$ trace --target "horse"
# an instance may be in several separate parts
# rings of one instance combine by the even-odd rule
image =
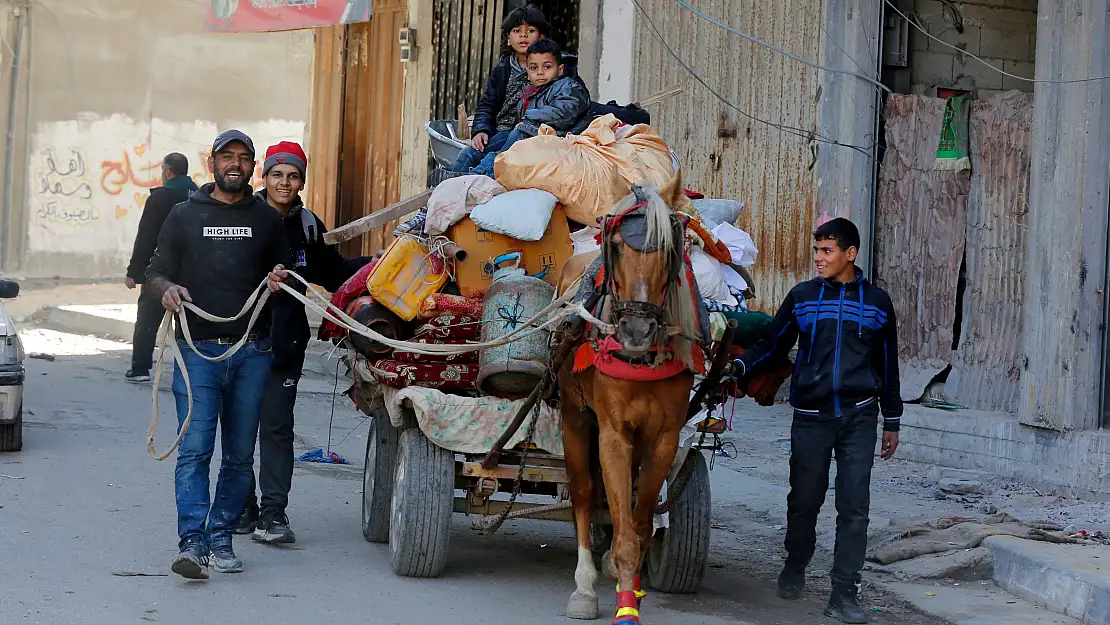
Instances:
[[[679,175],[662,190],[637,185],[602,218],[602,247],[597,260],[581,280],[594,279],[593,288],[604,290],[601,318],[608,312],[611,335],[599,335],[579,345],[575,357],[559,368],[558,375],[563,437],[578,548],[578,561],[574,576],[576,588],[567,605],[567,617],[578,619],[598,619],[597,574],[590,546],[591,523],[598,491],[594,473],[599,464],[613,527],[612,545],[603,562],[603,569],[617,579],[617,611],[612,625],[639,625],[639,605],[644,595],[638,574],[653,537],[653,517],[662,487],[676,457],[694,382],[702,352],[693,278],[685,259],[685,217],[671,209],[684,197]],[[570,281],[565,270],[559,285],[565,291]]]

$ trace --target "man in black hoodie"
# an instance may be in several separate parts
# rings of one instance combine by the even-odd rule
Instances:
[[[145,272],[154,253],[161,227],[174,206],[187,200],[189,195],[198,188],[188,174],[189,165],[186,157],[179,153],[170,153],[164,158],[161,166],[163,186],[152,189],[144,206],[133,248],[133,253],[126,273],[125,284],[130,290],[145,283]],[[131,366],[125,375],[126,381],[138,383],[150,381],[150,372],[157,331],[165,312],[159,299],[152,296],[144,289],[140,289],[137,313],[133,336],[133,349]]]
[[[271,331],[274,359],[268,386],[262,408],[259,436],[260,463],[258,481],[261,491],[261,511],[255,497],[253,483],[235,532],[242,534],[253,533],[253,541],[271,544],[288,544],[296,541],[286,515],[294,462],[294,407],[310,332],[305,307],[287,293],[279,292],[272,297],[273,322]],[[324,243],[323,238],[326,229],[322,221],[302,204],[300,193],[305,184],[307,159],[301,146],[292,142],[281,142],[267,150],[263,168],[264,189],[256,195],[282,216],[294,261],[292,269],[310,282],[333,292],[370,261],[369,257],[345,260],[336,247]],[[302,293],[306,290],[299,281],[289,285]]]
[[[189,579],[207,579],[209,555],[217,572],[242,572],[243,564],[232,549],[232,534],[250,487],[261,405],[269,377],[272,358],[269,314],[261,314],[241,349],[229,355],[231,348],[248,333],[249,318],[227,323],[208,322],[187,309],[185,315],[197,352],[188,345],[179,326],[177,336],[191,384],[192,406],[181,368],[175,366],[173,385],[179,428],[191,412],[191,425],[181,441],[176,465],[175,480],[180,554],[173,560],[172,571]],[[173,209],[161,229],[155,254],[146,272],[150,294],[161,299],[165,309],[177,313],[187,301],[218,317],[234,317],[271,271],[289,262],[289,247],[281,217],[262,200],[254,196],[248,183],[255,166],[255,150],[250,137],[234,129],[217,136],[207,165],[215,179]],[[222,442],[221,464],[214,499],[209,496],[209,473],[218,425]]]
[[[836,218],[818,227],[814,234],[817,278],[794,286],[779,309],[764,338],[734,362],[734,372],[741,378],[784,355],[799,342],[791,389],[794,416],[791,431],[790,483],[785,544],[787,558],[777,584],[780,598],[797,600],[805,587],[805,571],[815,551],[817,519],[828,489],[831,457],[835,454],[837,468],[835,495],[837,515],[834,561],[831,572],[832,594],[824,614],[846,623],[867,623],[857,597],[866,551],[870,496],[870,478],[874,460],[880,407],[883,414],[882,459],[892,458],[899,443],[899,428],[903,407],[900,395],[896,319],[891,299],[884,290],[869,283],[854,264],[860,244],[859,230],[848,219]]]

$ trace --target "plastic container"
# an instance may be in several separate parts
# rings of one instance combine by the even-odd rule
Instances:
[[[525,270],[519,267],[520,253],[511,253],[493,260],[495,266],[503,262],[512,261],[513,265],[495,270],[492,283],[484,297],[481,341],[486,342],[498,339],[515,330],[550,304],[555,292],[555,288],[539,279],[525,275]],[[480,351],[477,387],[485,394],[503,398],[514,399],[528,395],[547,371],[551,354],[549,331],[540,331],[501,346]]]
[[[372,298],[405,321],[412,321],[418,314],[421,302],[428,296],[439,291],[447,281],[449,272],[448,262],[439,254],[430,254],[427,246],[415,237],[405,235],[397,238],[376,265],[367,280],[367,287]]]
[[[467,147],[468,143],[458,139],[456,130],[457,120],[435,120],[426,122],[425,129],[431,139],[430,143],[435,160],[441,167],[448,170],[454,166],[462,149]]]

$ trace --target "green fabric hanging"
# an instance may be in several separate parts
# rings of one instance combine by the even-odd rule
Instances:
[[[972,97],[969,93],[947,98],[940,139],[935,162],[934,169],[939,170],[962,171],[971,169],[969,137],[970,138],[969,126],[970,108]]]

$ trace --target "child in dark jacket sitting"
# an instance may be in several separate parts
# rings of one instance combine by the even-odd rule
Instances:
[[[467,172],[479,163],[488,151],[496,151],[502,147],[509,134],[520,120],[519,109],[522,93],[530,85],[527,70],[527,51],[532,44],[548,35],[549,26],[543,13],[533,7],[520,7],[510,12],[503,22],[501,31],[502,49],[500,58],[490,75],[485,89],[477,107],[472,125],[472,145],[462,150],[452,170],[458,172]]]
[[[547,125],[561,133],[572,131],[589,115],[591,103],[590,94],[580,79],[564,75],[565,70],[560,45],[549,39],[540,39],[529,47],[527,57],[527,69],[530,85],[522,94],[520,106],[521,120],[498,149],[488,150],[480,164],[470,171],[474,174],[493,176],[496,155],[506,150],[519,140],[536,136],[541,125]]]

